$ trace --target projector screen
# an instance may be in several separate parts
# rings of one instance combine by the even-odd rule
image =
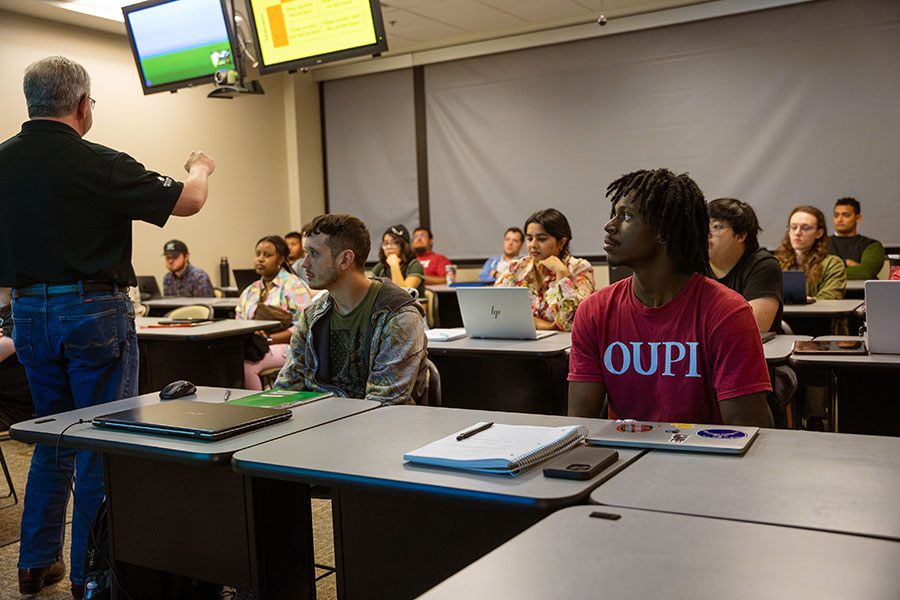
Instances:
[[[259,72],[264,74],[278,71],[289,70],[359,56],[376,54],[388,50],[380,7],[378,0],[247,0],[252,16],[254,39],[260,54]]]
[[[223,69],[236,70],[234,52],[227,22],[225,0],[151,0],[122,8],[124,19],[143,88],[145,94],[173,90],[199,84],[213,83],[213,73]]]

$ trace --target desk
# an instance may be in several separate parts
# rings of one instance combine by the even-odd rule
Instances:
[[[735,456],[653,450],[591,494],[591,501],[599,504],[821,530],[900,540],[900,475],[900,438],[768,429],[761,429],[757,439],[744,456]]]
[[[234,318],[234,313],[238,303],[238,298],[194,297],[165,297],[163,298],[151,299],[142,302],[148,307],[148,316],[163,316],[174,308],[185,306],[201,304],[212,306],[216,317],[225,318]]]
[[[864,299],[864,285],[867,280],[848,280],[846,287],[845,298],[854,299]]]
[[[480,421],[555,426],[584,423],[595,429],[605,423],[599,420],[414,406],[390,406],[296,435],[290,436],[236,453],[232,461],[237,472],[258,477],[332,486],[339,597],[346,598],[409,598],[420,594],[557,509],[585,502],[590,491],[634,460],[640,451],[619,449],[619,460],[591,481],[546,479],[539,468],[516,477],[465,472],[404,463],[403,454]]]
[[[559,332],[539,340],[508,340],[465,338],[444,342],[428,342],[428,356],[441,374],[442,404],[449,407],[565,415],[567,411],[568,350],[571,346],[571,332]]]
[[[850,355],[796,354],[791,356],[789,364],[797,371],[816,369],[827,369],[831,375],[828,379],[829,396],[835,431],[888,435],[900,435],[900,388],[896,385],[897,375],[900,370],[900,355],[884,354]],[[814,339],[823,341],[860,340],[856,336],[822,336]]]
[[[830,533],[671,514],[606,508],[601,511],[621,517],[617,520],[590,517],[599,507],[571,507],[556,512],[422,596],[422,600],[453,600],[488,597],[494,600],[608,598],[727,598],[731,600],[755,600],[760,598],[895,599],[900,593],[895,567],[900,559],[900,543]]]
[[[764,353],[767,364],[771,367],[787,364],[792,352],[794,342],[799,340],[804,341],[812,340],[812,336],[792,335],[776,335],[773,339],[763,344]]]
[[[819,300],[810,304],[784,304],[782,318],[790,324],[797,334],[822,335],[837,332],[842,323],[848,328],[849,317],[865,303],[860,299],[831,299],[829,300]]]
[[[245,339],[258,330],[278,328],[278,321],[240,320],[222,320],[190,327],[150,328],[162,319],[149,317],[138,317],[136,322],[140,353],[139,380],[139,393],[146,393],[162,389],[166,384],[178,379],[187,379],[198,385],[211,385],[239,388],[243,386],[243,347]]]
[[[108,505],[111,549],[120,581],[133,599],[179,597],[167,588],[163,572],[256,591],[256,598],[309,598],[315,596],[308,488],[268,480],[250,481],[229,469],[231,456],[236,451],[379,407],[376,401],[330,398],[293,408],[293,419],[216,442],[208,442],[95,428],[88,423],[73,426],[65,434],[61,446],[96,450],[103,454]],[[61,430],[76,421],[159,401],[156,393],[54,415],[54,420],[41,419],[14,424],[10,436],[25,442],[55,443]],[[200,387],[197,400],[221,402],[224,389]],[[237,390],[232,397],[240,397],[254,392]]]

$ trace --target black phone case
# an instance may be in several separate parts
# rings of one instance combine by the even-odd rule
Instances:
[[[618,452],[612,449],[581,445],[553,460],[543,470],[544,477],[549,477],[582,480],[591,479],[606,467],[618,460]]]

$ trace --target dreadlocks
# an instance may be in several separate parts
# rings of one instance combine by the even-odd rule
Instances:
[[[709,219],[703,193],[687,173],[676,175],[667,169],[637,170],[619,178],[608,186],[606,195],[612,202],[611,217],[619,200],[631,193],[642,216],[656,231],[661,241],[666,244],[667,253],[679,271],[687,273],[696,272],[706,276],[710,275],[708,252]]]

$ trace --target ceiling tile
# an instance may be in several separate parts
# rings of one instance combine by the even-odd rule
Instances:
[[[524,20],[481,3],[475,0],[444,0],[443,2],[425,5],[410,9],[410,11],[424,17],[474,33],[512,28],[528,23]]]

